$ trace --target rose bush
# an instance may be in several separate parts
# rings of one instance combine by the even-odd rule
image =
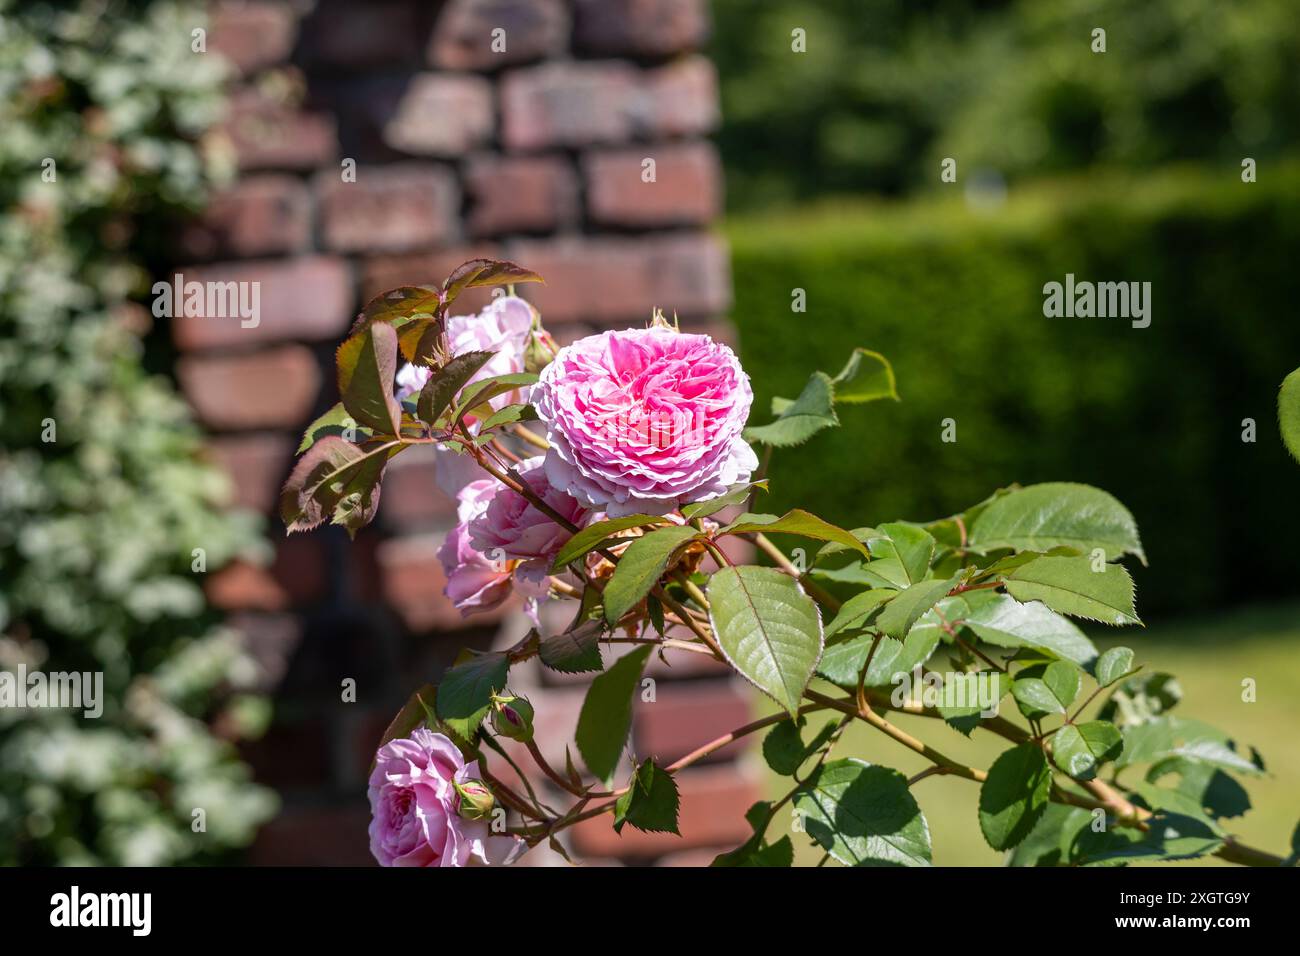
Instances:
[[[433,445],[457,480],[459,521],[440,550],[450,598],[463,614],[498,606],[513,592],[530,601],[574,600],[573,623],[557,634],[534,629],[508,650],[463,654],[438,683],[416,691],[381,741],[370,789],[372,851],[386,866],[504,862],[543,841],[563,854],[563,830],[608,813],[615,829],[677,832],[677,772],[738,737],[764,732],[763,757],[792,783],[782,798],[749,808],[750,839],[715,860],[718,866],[789,866],[794,858],[792,836],[772,832],[778,811],[789,804],[825,857],[847,865],[930,865],[932,836],[916,793],[933,773],[960,776],[978,786],[976,813],[986,841],[1016,865],[1089,865],[1216,856],[1236,863],[1277,865],[1282,859],[1234,840],[1228,822],[1250,804],[1234,778],[1262,772],[1259,754],[1205,723],[1171,714],[1181,694],[1170,675],[1146,671],[1127,646],[1099,650],[1072,618],[1113,626],[1140,624],[1125,558],[1146,562],[1133,515],[1098,488],[1062,482],[1008,488],[947,519],[842,529],[803,509],[777,515],[749,511],[767,486],[752,446],[791,447],[838,423],[843,406],[898,399],[892,369],[882,356],[859,348],[836,375],[816,371],[796,398],[774,400],[767,423],[748,424],[753,393],[735,354],[706,336],[681,333],[656,312],[648,328],[605,332],[556,350],[532,310],[510,295],[474,317],[447,314],[463,289],[540,280],[514,263],[473,259],[438,286],[400,288],[369,302],[338,354],[341,402],[310,426],[280,503],[290,532],[331,521],[354,532],[374,517],[386,462],[412,445]],[[704,654],[730,666],[779,705],[779,710],[666,764],[655,754],[624,762],[637,677],[652,654]],[[553,768],[534,740],[533,706],[509,690],[511,668],[534,658],[558,673],[595,673],[575,734],[577,761]],[[886,715],[896,711],[931,719],[942,733],[991,733],[1009,745],[988,768],[968,766],[895,726]],[[931,763],[914,777],[833,753],[850,722],[861,721]],[[722,545],[733,536],[752,542],[771,565],[733,565]],[[1300,442],[1299,386],[1286,387],[1282,414],[1289,441]],[[815,551],[783,552],[772,535],[813,542]],[[537,767],[524,773],[507,747]],[[554,791],[542,799],[532,776]]]

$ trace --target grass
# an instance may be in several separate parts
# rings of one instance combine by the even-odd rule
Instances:
[[[1207,617],[1108,634],[1104,641],[1098,627],[1090,628],[1100,647],[1121,643],[1133,647],[1148,670],[1168,671],[1178,677],[1185,695],[1176,712],[1201,719],[1231,734],[1240,746],[1256,745],[1263,754],[1269,773],[1245,783],[1254,806],[1242,817],[1225,822],[1228,830],[1252,846],[1285,855],[1300,812],[1295,795],[1300,792],[1300,752],[1292,737],[1300,723],[1300,605],[1280,605],[1248,608]],[[977,785],[959,778],[932,776],[918,782],[914,792],[931,828],[935,865],[958,866],[1002,865],[1002,856],[984,844],[976,817]],[[986,768],[1007,744],[999,738],[976,730],[972,740],[932,720],[896,715],[897,724],[955,759]],[[925,760],[857,721],[839,742],[834,756],[853,756],[913,774],[927,766]],[[823,856],[807,836],[794,834],[797,865],[813,865]],[[787,791],[790,779],[771,774],[768,785],[769,796],[776,799]],[[1242,701],[1242,682],[1248,677],[1256,682],[1256,701]],[[1180,865],[1221,864],[1212,858]],[[811,718],[815,727],[830,718],[819,714]],[[1004,701],[1002,713],[1010,717],[1015,707]],[[779,820],[770,832],[779,836]]]

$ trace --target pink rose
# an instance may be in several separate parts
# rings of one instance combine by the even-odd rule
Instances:
[[[469,535],[469,523],[485,510],[500,486],[496,479],[487,478],[468,482],[457,495],[459,522],[447,535],[436,553],[447,577],[444,593],[464,616],[498,607],[510,594],[513,563],[500,559],[494,560],[472,547]]]
[[[759,462],[741,435],[753,399],[749,381],[732,350],[704,335],[679,333],[666,327],[603,332],[562,348],[533,389],[532,400],[551,446],[544,463],[551,484],[589,506],[604,508],[611,517],[643,512],[662,514],[688,503],[721,496],[732,485],[748,480]]]
[[[521,561],[515,572],[523,585],[539,586],[545,581],[552,560],[573,533],[535,507],[520,494],[501,486],[486,507],[469,524],[469,535],[473,546],[489,557],[508,558]],[[591,514],[570,496],[551,487],[539,457],[527,461],[517,469],[524,484],[539,498],[572,524],[581,527],[587,522]]]
[[[369,830],[371,852],[382,866],[465,866],[473,857],[485,863],[511,863],[523,849],[523,842],[514,836],[492,834],[487,820],[468,820],[459,815],[460,797],[455,786],[479,777],[477,762],[466,764],[458,748],[446,737],[420,727],[407,738],[393,739],[379,749],[368,789],[372,818]]]

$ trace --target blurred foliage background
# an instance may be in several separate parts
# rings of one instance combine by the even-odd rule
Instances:
[[[103,671],[104,713],[99,720],[60,710],[0,710],[0,864],[171,864],[225,860],[274,810],[274,795],[251,782],[232,741],[258,732],[267,719],[267,703],[248,691],[258,674],[234,638],[207,609],[193,564],[198,547],[211,571],[237,553],[255,557],[260,545],[250,518],[220,512],[225,480],[198,459],[199,435],[169,383],[143,371],[141,337],[151,320],[132,297],[147,291],[148,273],[139,265],[172,217],[202,201],[211,177],[192,142],[217,116],[219,73],[196,65],[183,41],[202,18],[188,5],[167,2],[47,4],[0,0],[0,670]],[[159,36],[182,38],[172,49]],[[199,828],[193,810],[206,811]]]
[[[1151,567],[1133,567],[1144,631],[1085,628],[1101,643],[1129,643],[1148,666],[1178,674],[1187,693],[1180,712],[1210,721],[1262,750],[1271,773],[1248,786],[1256,809],[1234,824],[1246,840],[1283,855],[1294,823],[1300,756],[1283,731],[1300,720],[1295,540],[1300,540],[1299,471],[1279,443],[1275,401],[1281,379],[1299,363],[1300,148],[1300,17],[1286,0],[1223,4],[1207,0],[716,0],[714,48],[722,86],[729,223],[742,354],[756,389],[754,421],[765,421],[772,396],[795,396],[813,368],[835,373],[855,345],[879,350],[894,362],[902,402],[842,409],[843,426],[774,456],[770,512],[799,504],[847,527],[952,514],[1011,482],[1084,481],[1107,489],[1135,512]],[[1044,318],[1043,285],[1069,273],[1080,280],[1151,282],[1152,324],[1135,330],[1126,319]],[[936,864],[998,863],[980,837],[969,783],[936,777],[919,784],[917,796],[935,831]],[[846,742],[845,750],[912,773],[921,765],[868,731]],[[936,743],[985,766],[998,752],[947,732]],[[956,159],[956,183],[940,180],[943,159]],[[1257,161],[1257,182],[1242,181],[1245,157]],[[1092,52],[1094,29],[1106,30],[1106,53]],[[806,53],[791,52],[795,29],[805,30]],[[940,439],[945,418],[956,422],[956,442]],[[1242,700],[1245,678],[1257,682],[1258,699]],[[793,311],[796,289],[806,294],[806,313]]]

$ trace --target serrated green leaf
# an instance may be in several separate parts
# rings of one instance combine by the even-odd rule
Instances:
[[[604,590],[605,619],[611,625],[615,624],[647,595],[664,573],[674,553],[685,544],[700,537],[700,531],[689,525],[669,525],[654,530],[632,540],[620,557],[615,569]]]
[[[619,532],[641,526],[661,525],[671,523],[664,517],[637,514],[595,522],[577,532],[567,541],[557,554],[551,568],[551,573],[559,573],[571,562],[596,549]]]
[[[1148,830],[1137,841],[1085,857],[1087,862],[1154,860],[1182,860],[1199,858],[1216,852],[1223,844],[1223,839],[1207,821],[1174,813],[1162,813],[1148,820]]]
[[[1238,753],[1228,735],[1203,722],[1167,714],[1142,723],[1123,728],[1124,748],[1116,763],[1119,767],[1158,762],[1170,757],[1181,757],[1194,762],[1240,773],[1258,774],[1262,771],[1255,762]]]
[[[729,662],[738,672],[795,716],[803,693],[814,672],[823,648],[823,632],[819,610],[794,579],[773,568],[745,566],[722,568],[708,579],[709,615],[714,634]]]
[[[452,420],[456,421],[470,414],[484,418],[490,417],[494,412],[488,403],[495,399],[536,383],[538,376],[527,372],[520,372],[497,375],[475,381],[464,388],[452,414]]]
[[[1011,548],[1018,551],[1043,551],[1062,546],[1073,548],[1088,557],[1096,549],[1102,549],[1108,562],[1130,552],[1146,563],[1133,515],[1107,492],[1081,484],[1067,483],[1044,483],[1021,488],[991,501],[970,528],[970,544],[981,549]]]
[[[394,384],[398,347],[396,331],[388,323],[372,324],[366,331],[346,340],[338,349],[336,355],[339,391],[343,406],[357,422],[378,434],[396,436],[400,434],[401,410],[394,394]]]
[[[843,603],[835,618],[825,627],[825,635],[828,640],[833,636],[843,631],[853,631],[866,626],[881,606],[899,593],[893,589],[873,589],[854,595]]]
[[[768,481],[763,479],[755,482],[739,484],[731,488],[724,494],[709,500],[687,504],[680,509],[682,515],[687,521],[712,515],[728,507],[746,502],[756,489],[768,491]]]
[[[897,771],[853,759],[842,759],[825,763],[794,797],[795,810],[802,816],[805,831],[839,862],[849,866],[931,866],[931,839],[927,822],[908,787],[906,777]]]
[[[903,573],[903,583],[908,586],[926,579],[935,550],[936,541],[928,532],[918,526],[899,523],[887,523],[877,527],[881,537],[870,539],[867,543],[873,557],[887,560],[891,558],[896,560]]]
[[[465,739],[472,738],[489,712],[491,695],[506,688],[510,663],[506,654],[499,652],[476,654],[466,652],[458,662],[445,673],[438,687],[436,710],[437,716]]]
[[[677,786],[673,776],[657,766],[652,760],[645,760],[634,772],[627,791],[616,801],[614,815],[614,829],[620,833],[625,823],[645,832],[665,832],[679,835],[678,823],[679,799]]]
[[[1041,674],[1017,678],[1012,685],[1012,694],[1021,705],[1026,716],[1035,717],[1047,714],[1063,714],[1076,697],[1080,688],[1081,680],[1078,670],[1071,662],[1056,661],[1042,668]]]
[[[982,834],[994,850],[1006,850],[1016,846],[1028,835],[1047,806],[1051,782],[1051,771],[1040,747],[1031,740],[1007,750],[994,761],[981,788],[979,803],[979,818]]]
[[[479,258],[466,261],[456,268],[444,282],[441,297],[444,309],[450,306],[464,289],[531,282],[545,282],[540,275],[511,261],[486,258]]]
[[[834,720],[828,721],[808,744],[802,740],[802,731],[807,722],[807,717],[800,716],[797,722],[789,719],[779,722],[765,735],[762,745],[763,756],[772,770],[780,775],[793,776],[804,762],[830,739],[838,723]]]
[[[860,347],[855,349],[843,369],[833,380],[835,402],[857,404],[883,399],[899,400],[894,372],[889,362],[879,353]]]
[[[849,532],[801,509],[794,509],[780,516],[746,513],[739,516],[735,521],[721,529],[717,534],[776,533],[786,533],[840,544],[858,551],[865,557],[870,556],[866,546]]]
[[[304,531],[317,526],[328,516],[333,523],[340,524],[352,535],[372,519],[378,508],[382,475],[388,461],[407,446],[398,442],[361,447],[336,436],[327,436],[316,441],[298,461],[282,489],[280,497],[280,514],[289,532]]]
[[[1039,600],[1057,612],[1113,625],[1140,624],[1134,605],[1134,586],[1128,571],[1118,564],[1104,564],[1096,571],[1092,559],[1086,556],[1068,557],[1041,557],[1012,570],[1005,578],[1005,590],[1022,602]]]
[[[417,412],[421,420],[430,425],[434,424],[452,404],[456,396],[479,370],[493,357],[494,353],[487,351],[473,351],[458,355],[448,360],[443,366],[431,370],[429,378],[421,389],[417,402]]]
[[[387,323],[395,325],[416,315],[433,316],[440,308],[441,294],[439,289],[423,286],[405,286],[390,290],[371,299],[364,307],[348,333],[349,338],[360,334],[376,323]],[[409,353],[406,358],[413,359]]]
[[[821,372],[814,372],[797,399],[783,406],[775,421],[765,425],[746,428],[743,434],[747,440],[779,447],[799,446],[821,430],[840,424],[834,409],[834,392],[830,377]]]
[[[1280,388],[1278,400],[1278,411],[1279,425],[1284,444],[1293,457],[1300,463],[1300,368],[1289,374],[1284,380]]]
[[[604,668],[599,649],[599,639],[604,630],[601,621],[587,620],[577,624],[568,631],[544,638],[539,644],[539,655],[543,663],[553,670],[564,673],[576,673],[599,672]]]
[[[516,404],[505,405],[483,421],[479,429],[479,439],[483,439],[486,435],[494,429],[507,424],[536,420],[537,416],[533,407],[528,404]]]
[[[1123,747],[1123,739],[1117,728],[1105,721],[1091,721],[1076,725],[1065,725],[1051,737],[1053,761],[1060,770],[1079,780],[1087,780],[1094,777],[1099,764],[1117,759]]]
[[[589,771],[607,786],[611,784],[631,728],[633,698],[652,647],[645,644],[614,662],[605,672],[594,678],[589,688],[580,713],[575,736],[577,747]]]
[[[962,623],[984,641],[995,646],[1033,649],[1064,660],[1068,660],[1086,668],[1097,656],[1096,648],[1077,626],[1039,602],[1023,604],[1006,595],[984,592],[987,596],[978,598],[973,594],[966,599],[971,610]]]
[[[1174,788],[1190,800],[1205,813],[1214,818],[1229,818],[1241,816],[1251,808],[1251,801],[1248,793],[1242,785],[1217,767],[1181,757],[1171,757],[1156,763],[1147,771],[1146,780],[1152,783],[1163,783],[1167,786],[1167,778],[1176,775],[1178,782]]]
[[[905,637],[917,620],[947,594],[954,582],[950,580],[930,580],[911,585],[891,600],[876,619],[877,627],[887,635],[900,640]]]
[[[1097,660],[1094,670],[1096,679],[1099,685],[1103,687],[1108,686],[1128,674],[1133,669],[1134,653],[1129,647],[1117,646],[1104,651]]]
[[[354,443],[359,444],[372,436],[368,430],[361,428],[354,418],[347,411],[342,402],[338,402],[312,422],[306,429],[296,453],[300,455],[307,451],[320,439],[331,436],[340,437],[346,436],[350,430],[354,435]]]

